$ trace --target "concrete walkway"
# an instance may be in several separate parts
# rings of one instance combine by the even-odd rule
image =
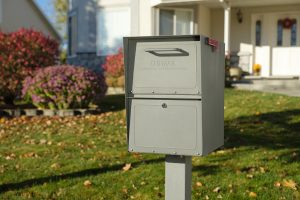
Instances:
[[[265,92],[281,94],[292,96],[300,97],[300,82],[299,77],[295,77],[291,76],[287,77],[270,77],[266,78],[262,77],[257,77],[249,76],[242,79],[244,80],[238,81],[233,83],[233,86],[237,88],[237,89],[252,90]]]

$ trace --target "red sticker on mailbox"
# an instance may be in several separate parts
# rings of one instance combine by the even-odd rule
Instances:
[[[206,38],[206,44],[212,47],[213,50],[217,50],[219,45],[219,42],[216,40],[210,38]]]

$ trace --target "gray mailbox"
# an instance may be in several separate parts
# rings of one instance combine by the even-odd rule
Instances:
[[[146,37],[128,37],[124,38],[126,99],[127,123],[128,131],[128,145],[129,151],[134,152],[157,153],[161,154],[176,155],[199,156],[205,155],[223,145],[224,141],[224,95],[224,44],[209,39],[203,36],[195,35],[190,36],[168,36]]]

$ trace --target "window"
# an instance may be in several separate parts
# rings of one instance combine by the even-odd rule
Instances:
[[[296,46],[297,42],[297,20],[293,20],[293,22],[291,26],[291,46]]]
[[[182,35],[193,34],[193,12],[192,10],[184,9],[160,9],[159,12],[159,21],[158,34],[161,35]]]
[[[255,31],[256,37],[256,46],[260,46],[261,44],[261,35],[262,25],[261,20],[257,20],[256,23],[256,31],[255,29],[256,33]]]
[[[105,55],[116,54],[119,48],[121,48],[123,44],[122,42],[124,36],[130,36],[130,11],[128,7],[121,7],[117,8],[99,8],[97,16],[97,55]]]
[[[73,56],[76,55],[77,47],[77,28],[78,24],[77,20],[77,16],[75,12],[74,12],[70,14],[68,18],[68,52],[69,56]]]
[[[277,46],[282,46],[283,42],[283,22],[282,20],[278,20],[277,27]]]

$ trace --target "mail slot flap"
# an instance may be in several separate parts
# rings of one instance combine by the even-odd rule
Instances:
[[[201,76],[200,71],[200,67],[196,66],[201,64],[199,60],[200,42],[198,41],[186,41],[182,42],[137,42],[134,66],[133,79],[133,93],[136,94],[196,94],[200,93]]]

